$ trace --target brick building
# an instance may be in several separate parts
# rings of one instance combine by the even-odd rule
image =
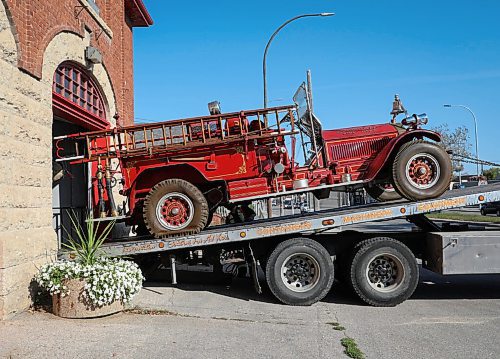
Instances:
[[[54,258],[58,246],[55,228],[64,208],[86,207],[88,197],[83,189],[89,180],[88,168],[82,167],[71,174],[71,179],[53,183],[53,158],[52,139],[53,135],[125,125],[133,122],[133,28],[151,26],[152,20],[141,0],[0,0],[0,246],[0,320],[27,308],[31,302],[30,284],[37,267]]]

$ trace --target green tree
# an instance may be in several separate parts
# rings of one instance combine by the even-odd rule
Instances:
[[[471,145],[469,141],[469,132],[468,128],[464,126],[460,126],[450,131],[448,124],[444,124],[433,128],[433,130],[441,134],[442,136],[442,140],[441,145],[448,151],[452,151],[452,156],[453,172],[461,173],[464,169],[462,162],[458,157],[453,156],[453,155],[466,156],[471,157]]]
[[[485,175],[488,180],[493,180],[500,179],[500,167],[493,167],[491,168],[483,171],[484,177]]]

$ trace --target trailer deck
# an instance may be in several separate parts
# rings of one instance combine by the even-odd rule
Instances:
[[[170,251],[181,249],[191,249],[220,244],[249,241],[261,238],[267,238],[293,234],[318,233],[344,226],[363,223],[407,217],[496,201],[500,201],[500,184],[494,184],[459,190],[449,191],[439,198],[431,200],[416,202],[400,201],[370,204],[345,208],[327,209],[304,215],[295,215],[276,218],[259,220],[244,224],[235,224],[218,226],[205,230],[198,234],[180,237],[155,239],[149,236],[120,238],[106,243],[102,246],[102,251],[111,256],[120,256]],[[60,257],[71,257],[67,251],[60,251]]]

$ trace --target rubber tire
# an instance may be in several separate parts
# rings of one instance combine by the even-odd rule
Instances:
[[[210,225],[213,219],[214,211],[209,210],[207,217],[207,220],[204,228],[208,228]]]
[[[391,238],[381,237],[364,240],[358,244],[350,265],[350,285],[358,297],[363,301],[371,306],[384,307],[388,307],[395,306],[403,302],[413,294],[419,282],[419,268],[415,257],[409,248],[402,243]],[[376,255],[383,253],[388,253],[398,258],[402,263],[405,276],[400,286],[393,291],[384,293],[376,290],[369,283],[366,272],[370,260]]]
[[[295,238],[279,243],[267,259],[265,272],[267,284],[275,297],[280,301],[285,304],[296,306],[309,306],[323,299],[329,292],[332,286],[334,278],[334,269],[333,262],[327,250],[319,243],[310,239],[304,238]],[[310,255],[318,262],[320,269],[320,276],[316,285],[309,291],[300,293],[292,291],[285,286],[281,278],[281,267],[286,258],[295,253],[305,253]]]
[[[393,164],[393,173],[394,185],[399,194],[408,199],[413,201],[436,198],[440,196],[449,189],[449,185],[452,178],[452,166],[450,157],[446,151],[437,144],[421,140],[417,140],[406,143],[402,146],[397,154]],[[425,189],[418,189],[411,184],[406,177],[406,165],[412,156],[422,152],[430,154],[438,161],[440,168],[440,177],[437,182],[433,187]]]
[[[480,211],[480,213],[482,216],[486,216],[487,215],[485,210],[484,209],[483,207]]]
[[[144,222],[150,233],[157,238],[171,236],[198,233],[205,228],[208,219],[209,209],[207,201],[201,191],[194,185],[182,179],[167,179],[157,184],[151,189],[144,202],[143,213]],[[187,195],[193,203],[195,213],[191,223],[188,227],[175,231],[167,230],[161,225],[156,217],[156,206],[158,201],[166,194],[171,192],[178,192]]]
[[[401,196],[395,189],[391,191],[384,189],[381,187],[377,185],[372,186],[366,185],[365,189],[368,194],[371,197],[379,202],[385,202],[398,200],[402,198]]]
[[[500,210],[497,210],[497,217],[500,217]]]

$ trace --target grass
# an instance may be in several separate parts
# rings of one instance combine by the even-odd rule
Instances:
[[[357,344],[354,339],[349,337],[345,334],[346,328],[341,325],[337,322],[327,322],[326,324],[331,325],[333,330],[339,331],[343,331],[346,336],[341,339],[341,344],[344,348],[344,354],[351,358],[356,359],[365,359],[365,354],[358,348]]]
[[[441,212],[439,213],[426,214],[427,217],[433,219],[441,219],[456,220],[470,222],[498,223],[500,223],[500,217],[494,216],[484,216],[476,214],[469,214],[450,212]]]
[[[365,358],[365,354],[359,349],[355,340],[349,337],[346,337],[341,339],[341,343],[344,348],[344,353],[349,357],[355,359],[363,359]]]
[[[325,324],[331,325],[334,330],[341,331],[345,331],[346,329],[346,328],[342,326],[337,322],[329,322]]]

